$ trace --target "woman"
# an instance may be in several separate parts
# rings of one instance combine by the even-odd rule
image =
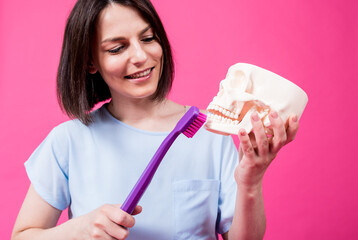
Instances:
[[[136,218],[122,211],[120,206],[159,145],[188,108],[165,98],[171,87],[173,75],[173,65],[170,46],[159,18],[150,2],[146,0],[119,0],[115,1],[79,0],[72,11],[67,22],[57,82],[59,99],[62,107],[73,120],[64,123],[54,128],[25,164],[31,183],[30,187],[14,227],[12,239],[199,239],[216,239],[218,232],[225,239],[262,239],[265,229],[265,218],[262,193],[262,181],[265,171],[282,146],[293,140],[298,128],[297,116],[292,116],[289,120],[287,129],[276,113],[271,113],[270,118],[274,133],[272,141],[267,139],[261,122],[256,113],[251,116],[255,135],[252,141],[244,129],[240,131],[240,160],[231,138],[211,133],[201,128],[193,139],[179,138],[168,152],[140,203],[144,207],[137,206],[134,211]],[[69,207],[70,220],[56,227],[61,211]],[[97,110],[91,111],[96,104],[105,100],[109,101]]]

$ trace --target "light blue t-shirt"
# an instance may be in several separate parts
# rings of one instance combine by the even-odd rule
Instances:
[[[123,123],[112,116],[104,106],[92,113],[95,121],[87,127],[76,119],[66,122],[54,128],[46,138],[34,152],[25,164],[28,175],[34,187],[40,196],[55,208],[63,210],[69,207],[70,217],[76,217],[88,213],[104,204],[122,204],[139,177],[164,139],[170,133],[166,132],[152,132],[140,130]],[[142,213],[136,216],[136,224],[130,231],[129,239],[165,240],[172,239],[217,239],[216,233],[224,233],[229,230],[233,216],[236,194],[236,184],[234,178],[234,170],[238,162],[238,154],[231,137],[214,134],[202,128],[191,139],[180,134],[167,153],[157,171],[151,183],[139,203],[143,208]]]

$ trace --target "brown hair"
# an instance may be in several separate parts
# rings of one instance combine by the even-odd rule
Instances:
[[[134,8],[151,26],[155,35],[163,50],[163,66],[157,89],[152,98],[154,100],[163,100],[167,95],[171,88],[174,75],[174,66],[171,48],[165,31],[161,21],[155,9],[149,0],[78,0],[68,17],[64,35],[62,50],[57,75],[57,97],[62,110],[71,118],[77,118],[87,125],[93,121],[89,113],[97,103],[110,99],[111,95],[108,87],[99,72],[91,75],[88,71],[88,67],[91,60],[91,45],[94,37],[96,21],[97,17],[100,13],[108,4],[115,3]]]

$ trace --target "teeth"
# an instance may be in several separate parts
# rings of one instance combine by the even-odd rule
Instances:
[[[239,121],[235,120],[234,121],[231,119],[224,117],[222,117],[222,116],[209,113],[207,115],[207,119],[210,121],[214,121],[218,123],[225,124],[234,125],[238,125],[239,123]]]
[[[206,110],[208,110],[220,112],[222,114],[217,115],[214,113],[212,113],[208,112],[208,118],[209,118],[218,122],[220,122],[224,124],[231,124],[236,125],[240,122],[238,121],[233,119],[238,119],[239,115],[236,111],[236,109],[232,110],[226,110],[230,108],[224,107],[222,107],[216,104],[210,103]]]
[[[153,69],[148,69],[148,70],[138,73],[131,75],[128,76],[128,78],[132,79],[144,77],[148,75],[151,71]]]

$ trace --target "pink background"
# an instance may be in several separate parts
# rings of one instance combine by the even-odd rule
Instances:
[[[294,0],[290,1],[274,0],[245,1],[225,0],[221,1],[163,0],[153,0],[168,32],[174,51],[177,72],[171,98],[183,104],[194,105],[205,108],[217,92],[220,80],[224,78],[229,65],[239,62],[252,63],[280,74],[303,88],[309,96],[309,102],[300,122],[300,130],[295,141],[284,148],[267,172],[264,181],[264,194],[267,217],[267,229],[265,239],[283,240],[288,239],[353,239],[358,237],[357,219],[358,209],[358,182],[356,174],[358,168],[357,145],[357,105],[358,33],[357,4],[355,0],[347,1],[316,0],[308,1]],[[49,1],[45,0],[19,1],[0,0],[0,161],[0,186],[1,198],[0,239],[9,239],[13,225],[29,184],[23,164],[29,156],[54,126],[67,119],[60,111],[56,101],[55,88],[55,79],[65,21],[75,0]]]

